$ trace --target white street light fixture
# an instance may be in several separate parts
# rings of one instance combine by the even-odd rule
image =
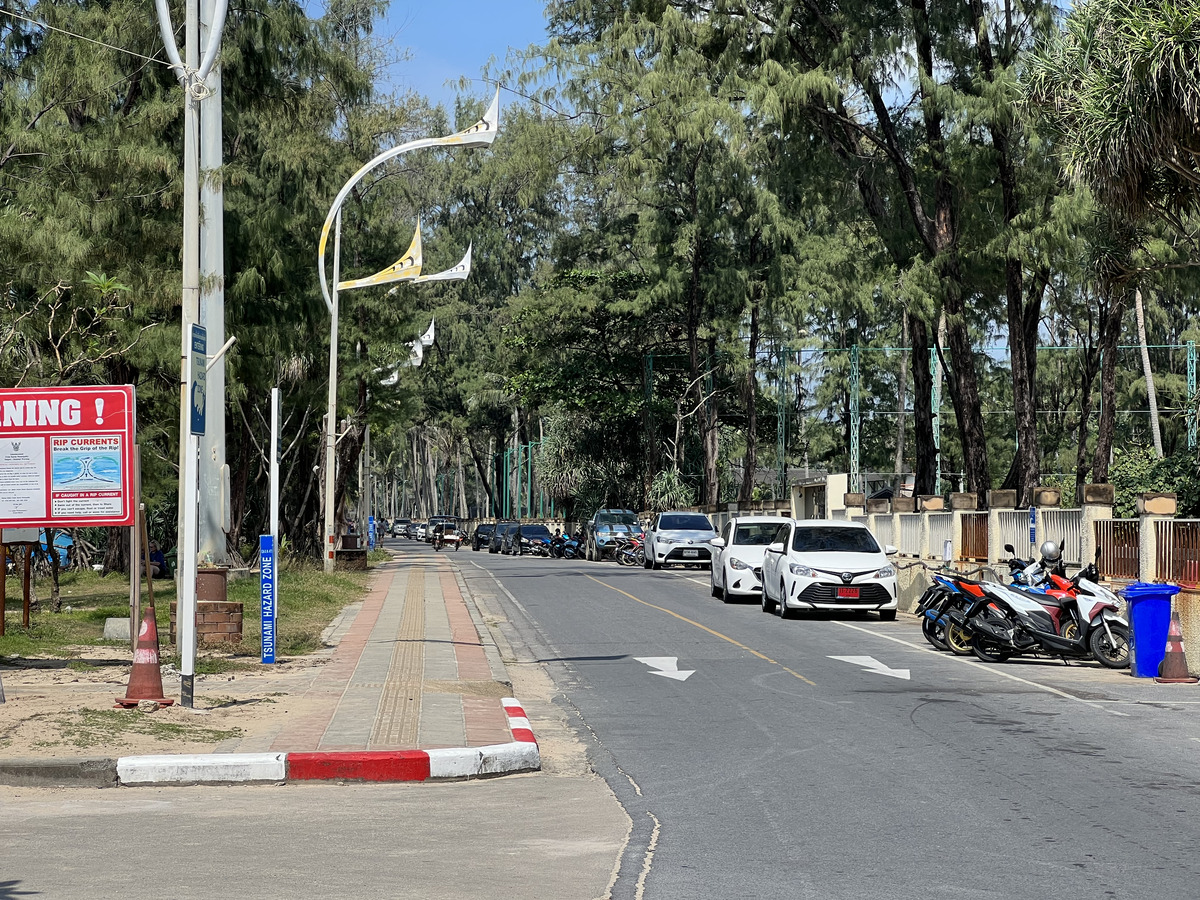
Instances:
[[[499,89],[482,119],[466,130],[438,138],[426,138],[407,142],[380,154],[361,167],[345,184],[334,200],[323,226],[318,249],[318,264],[322,294],[331,317],[328,394],[325,427],[324,528],[324,571],[333,573],[336,544],[335,499],[335,436],[337,376],[338,311],[338,290],[397,282],[427,282],[465,279],[470,272],[470,248],[460,264],[442,273],[421,277],[420,224],[408,252],[395,264],[372,276],[343,283],[339,282],[340,264],[341,210],[352,189],[368,174],[386,161],[415,150],[438,147],[488,147],[494,142],[499,130]],[[332,292],[326,274],[325,256],[331,230],[334,238]]]

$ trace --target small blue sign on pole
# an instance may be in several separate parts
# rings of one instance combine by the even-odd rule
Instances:
[[[374,550],[376,546],[376,531],[375,518],[372,514],[368,519],[368,545],[370,550]]]
[[[206,328],[193,324],[191,328],[191,382],[189,389],[191,412],[191,434],[204,435],[206,427],[206,375],[208,359],[207,357]]]
[[[261,663],[274,663],[276,651],[277,593],[276,586],[277,573],[274,536],[270,535],[260,535],[261,628]]]
[[[1031,506],[1029,509],[1029,537],[1030,545],[1032,546],[1036,544],[1036,508]]]

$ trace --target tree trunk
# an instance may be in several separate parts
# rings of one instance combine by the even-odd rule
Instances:
[[[1119,285],[1104,289],[1108,295],[1101,321],[1100,343],[1101,347],[1101,408],[1097,434],[1097,442],[1093,462],[1093,480],[1097,483],[1104,483],[1108,481],[1109,464],[1115,430],[1116,359],[1121,330],[1125,296],[1125,289]]]
[[[129,543],[129,531],[128,527],[115,526],[107,528],[107,540],[102,575],[107,575],[114,572],[119,573],[128,573],[130,552]]]
[[[1087,482],[1089,466],[1087,460],[1087,435],[1092,406],[1092,392],[1099,365],[1098,352],[1093,346],[1086,346],[1084,353],[1080,378],[1080,390],[1081,402],[1075,470],[1075,491],[1076,501],[1081,507],[1083,502],[1083,487]]]
[[[914,468],[914,495],[932,494],[936,483],[937,456],[934,440],[932,398],[933,377],[929,364],[929,343],[927,322],[914,314],[910,319],[914,397],[913,401],[914,411],[913,422],[916,456]]]
[[[1155,385],[1149,352],[1145,323],[1142,293],[1140,288],[1135,288],[1134,297],[1136,319],[1142,364],[1146,385],[1151,433],[1155,454],[1158,459],[1164,458]]]
[[[900,365],[898,379],[898,406],[896,436],[896,447],[894,459],[894,472],[897,476],[904,473],[907,391],[908,360],[908,350],[902,350],[900,358]],[[901,341],[902,347],[907,347],[909,343],[909,312],[905,309],[902,314],[902,330]]]
[[[744,469],[742,483],[738,499],[742,502],[752,501],[757,464],[757,407],[756,403],[757,389],[757,351],[759,336],[759,301],[753,300],[750,306],[750,326],[748,350],[748,366],[743,395],[743,402],[747,411],[747,422],[745,430],[746,450],[744,458]]]

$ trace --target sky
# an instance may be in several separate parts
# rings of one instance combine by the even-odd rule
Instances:
[[[393,67],[392,80],[396,87],[409,88],[451,108],[456,92],[444,83],[464,76],[479,79],[482,68],[492,56],[502,63],[510,48],[523,49],[532,43],[543,44],[546,39],[544,11],[545,0],[428,0],[422,3],[411,0],[392,0],[386,20],[377,31],[377,35],[391,37],[398,48],[408,48],[411,58]],[[490,93],[481,82],[477,82],[476,95]]]

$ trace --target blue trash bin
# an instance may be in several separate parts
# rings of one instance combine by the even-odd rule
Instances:
[[[1164,659],[1170,623],[1172,598],[1181,588],[1173,584],[1138,582],[1127,586],[1118,593],[1127,600],[1129,607],[1131,665],[1131,674],[1136,677],[1158,677],[1160,664]]]

